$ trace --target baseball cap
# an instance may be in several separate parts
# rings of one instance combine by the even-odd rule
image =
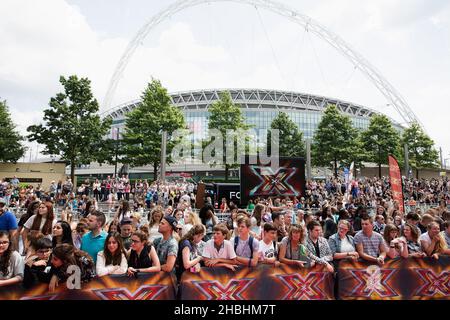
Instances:
[[[178,223],[176,219],[172,216],[164,216],[163,219],[165,219],[171,226],[173,230],[176,230],[178,225]]]
[[[6,201],[2,198],[0,198],[0,205],[6,205]]]

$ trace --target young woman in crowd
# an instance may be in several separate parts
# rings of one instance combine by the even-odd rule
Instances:
[[[333,234],[328,240],[329,245],[333,256],[333,261],[336,269],[337,265],[340,260],[347,259],[357,260],[360,257],[356,250],[353,236],[351,236],[351,223],[346,220],[340,220],[337,229],[337,233]]]
[[[153,209],[149,215],[151,215],[148,220],[149,220],[149,235],[150,241],[152,241],[163,236],[162,235],[158,230],[159,229],[159,225],[163,217],[163,212],[162,208],[159,206],[154,209]]]
[[[116,220],[111,220],[106,230],[108,234],[109,233],[113,233],[118,232],[120,233],[120,223]]]
[[[43,233],[47,237],[52,240],[52,230],[56,222],[53,210],[53,204],[50,202],[44,202],[39,205],[38,213],[32,216],[28,219],[24,225],[23,238],[26,240],[30,231],[39,231]],[[24,242],[25,252],[27,248],[26,246],[27,242]]]
[[[337,225],[334,219],[333,215],[333,211],[332,207],[329,205],[323,208],[321,217],[323,222],[324,237],[327,239],[332,235],[336,233],[337,231]]]
[[[216,224],[218,224],[218,220],[215,214],[214,213],[214,209],[211,205],[207,205],[202,208],[201,208],[199,212],[199,216],[203,225],[205,225],[206,229],[206,234],[204,238],[205,242],[211,239],[214,233],[213,229]]]
[[[161,269],[160,262],[155,249],[153,245],[149,244],[148,241],[147,235],[140,231],[136,231],[131,237],[132,243],[129,255],[128,264],[128,270],[127,272],[129,276],[137,276],[138,272],[143,272],[147,273],[152,272],[159,272]]]
[[[178,222],[178,223],[182,222],[183,217],[184,215],[184,211],[179,209],[177,209],[173,211],[172,215]]]
[[[22,242],[25,243],[27,239],[23,236],[22,232],[24,228],[24,225],[28,219],[32,216],[37,214],[38,213],[40,201],[31,201],[27,208],[27,212],[20,217],[18,224],[18,233],[22,238]]]
[[[65,243],[72,245],[73,245],[72,231],[70,225],[65,221],[58,221],[53,228],[53,235],[52,233],[53,238],[52,239],[53,247],[55,247],[60,244]]]
[[[177,274],[179,280],[183,271],[188,270],[192,272],[200,272],[200,263],[202,260],[201,252],[199,250],[200,245],[205,234],[206,230],[205,226],[201,224],[195,224],[189,231],[179,242],[179,248],[177,260],[177,266],[178,264]]]
[[[226,223],[228,229],[230,234],[229,233],[229,238],[235,237],[237,228],[238,209],[237,208],[233,208],[235,209],[231,210],[230,215]]]
[[[408,252],[408,257],[422,258],[426,256],[426,255],[422,250],[420,244],[418,243],[419,233],[419,229],[415,226],[412,225],[408,223],[407,222],[404,226],[403,231],[403,235],[402,235],[406,243]]]
[[[289,230],[288,236],[283,238],[280,245],[279,252],[279,261],[286,264],[291,265],[296,265],[302,267],[304,267],[308,265],[313,266],[314,262],[309,259],[308,255],[308,251],[305,245],[303,245],[306,236],[304,228],[296,224],[292,224]]]
[[[24,261],[20,254],[17,251],[13,251],[11,247],[11,241],[10,236],[8,232],[0,231],[0,287],[19,283],[23,280],[24,270]]]
[[[118,232],[109,233],[105,240],[104,249],[97,254],[96,268],[96,272],[99,277],[110,274],[126,274],[128,267],[126,252],[123,245],[122,238]]]
[[[64,243],[55,247],[52,251],[49,290],[53,292],[59,284],[65,282],[70,275],[68,271],[69,266],[74,265],[79,266],[81,273],[81,282],[86,282],[91,280],[95,275],[95,266],[92,258],[85,252],[77,249],[72,245]]]
[[[428,256],[433,258],[438,259],[440,254],[450,254],[449,250],[447,247],[446,242],[444,238],[440,232],[440,227],[437,222],[431,221],[427,226],[427,232],[423,234],[419,237],[419,241],[421,245],[422,249]]]
[[[404,238],[399,237],[399,229],[393,224],[387,224],[384,229],[383,237],[385,242],[385,246],[387,251],[387,256],[392,259],[402,256],[402,257],[407,258],[408,256],[408,251],[406,241]]]
[[[266,207],[262,204],[257,204],[254,208],[252,216],[250,220],[251,224],[251,228],[250,230],[254,237],[258,239],[259,241],[262,237],[262,228],[263,226],[262,221],[262,217],[264,213]]]
[[[194,225],[201,224],[201,222],[198,216],[195,212],[188,210],[184,213],[184,220],[183,218],[184,223],[182,227],[182,231],[181,235],[183,238]]]
[[[87,222],[84,221],[85,220],[81,219],[80,220],[77,224],[74,231],[73,232],[73,237],[74,246],[78,249],[80,249],[81,245],[81,240],[85,233],[86,234],[89,230],[89,228]]]
[[[130,218],[131,216],[130,204],[129,203],[127,200],[121,200],[119,204],[119,206],[116,213],[114,217],[114,220],[121,222],[123,218]]]

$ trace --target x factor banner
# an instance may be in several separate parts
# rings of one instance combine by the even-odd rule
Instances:
[[[333,289],[334,282],[332,274],[326,271],[320,266],[316,266],[310,269],[294,267],[283,264],[278,267],[267,265],[259,265],[255,268],[241,267],[234,272],[224,267],[208,268],[202,268],[199,273],[184,272],[181,279],[180,287],[182,300],[334,300]]]
[[[412,300],[420,299],[424,300],[439,299],[450,300],[450,256],[441,256],[439,261],[431,258],[417,259],[413,258],[407,259],[400,258],[386,261],[384,265],[380,266],[365,262],[358,262],[344,261],[340,263],[337,276],[338,286],[338,295],[339,299],[348,300]]]
[[[176,277],[172,274],[163,272],[152,274],[139,274],[137,278],[124,275],[114,275],[106,276],[94,279],[90,282],[81,284],[81,289],[67,289],[66,284],[60,284],[53,293],[48,291],[48,284],[41,283],[30,289],[26,289],[21,285],[15,285],[1,288],[0,293],[0,300],[175,300],[176,296]]]
[[[389,155],[388,157],[389,163],[389,173],[392,192],[393,200],[397,200],[399,203],[399,208],[402,213],[405,213],[404,206],[403,194],[402,181],[400,169],[397,161],[394,156]]]
[[[240,168],[240,175],[241,183],[240,187],[241,205],[247,204],[249,199],[257,197],[282,196],[295,197],[304,196],[305,192],[305,162],[303,158],[283,157],[279,157],[278,167],[272,168],[270,163],[266,165],[261,164],[259,157],[256,164],[251,164],[247,155]]]

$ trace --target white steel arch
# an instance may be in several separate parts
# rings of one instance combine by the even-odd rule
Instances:
[[[137,48],[151,30],[163,21],[182,10],[202,4],[206,3],[225,2],[231,2],[242,3],[266,9],[298,24],[328,43],[346,58],[371,81],[397,111],[404,121],[409,124],[416,121],[424,130],[423,125],[397,90],[382,76],[380,72],[365,59],[362,55],[357,52],[339,36],[326,28],[316,21],[305,15],[274,0],[179,0],[157,14],[150,19],[136,34],[132,40],[128,45],[120,60],[110,81],[103,103],[103,110],[108,110],[118,84],[129,61]]]

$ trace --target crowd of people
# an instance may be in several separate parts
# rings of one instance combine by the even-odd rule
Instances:
[[[435,207],[422,212],[419,208],[402,213],[398,202],[391,199],[389,179],[375,179],[355,180],[347,192],[346,185],[336,178],[322,182],[308,181],[306,195],[298,198],[254,198],[244,210],[224,199],[220,208],[216,208],[210,199],[199,211],[195,210],[195,190],[193,184],[182,182],[146,184],[138,180],[128,189],[110,189],[107,198],[113,192],[119,204],[111,218],[94,204],[105,201],[100,180],[77,189],[81,194],[75,195],[61,187],[61,194],[69,195],[61,205],[69,206],[71,198],[83,201],[81,214],[75,218],[66,212],[56,217],[55,208],[60,200],[58,188],[49,190],[38,196],[35,192],[27,195],[23,203],[27,210],[19,219],[10,211],[11,197],[7,199],[8,188],[3,188],[0,200],[0,286],[22,283],[27,288],[39,283],[46,283],[51,291],[67,279],[69,266],[75,265],[80,268],[82,282],[110,274],[136,276],[140,273],[166,272],[173,273],[179,278],[184,271],[197,272],[205,267],[224,267],[234,271],[240,266],[254,267],[261,263],[277,266],[281,263],[307,269],[320,264],[326,271],[335,273],[340,261],[360,259],[381,265],[388,259],[401,259],[430,257],[437,259],[450,253],[450,213],[447,208],[450,185],[448,180],[405,181],[406,197],[419,203],[435,203]],[[228,211],[228,217],[224,222],[218,219],[216,211]],[[127,177],[115,180],[125,185],[130,184]],[[373,215],[367,210],[374,207]],[[149,210],[144,215],[143,207]],[[126,195],[129,189],[132,196]]]

